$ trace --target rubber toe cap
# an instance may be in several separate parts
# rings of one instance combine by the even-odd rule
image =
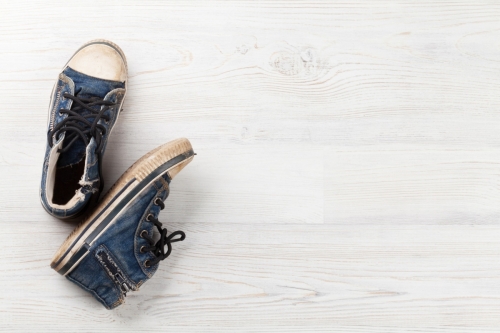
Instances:
[[[100,43],[98,44],[91,44],[84,47],[76,53],[68,63],[67,65],[73,69],[84,74],[102,79],[122,82],[126,80],[127,74],[127,68],[124,60],[118,51],[114,48],[105,44]]]

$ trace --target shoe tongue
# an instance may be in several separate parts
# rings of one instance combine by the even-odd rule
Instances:
[[[73,80],[75,96],[81,98],[88,98],[97,97],[102,99],[112,90],[119,88],[124,88],[124,82],[113,81],[105,80],[86,75],[67,67],[63,73]],[[82,139],[78,139],[73,143],[68,151],[60,154],[57,164],[57,167],[63,167],[75,164],[81,161],[85,155],[86,149],[85,143]],[[81,110],[77,112],[83,115],[90,113],[86,110]],[[99,110],[101,106],[96,106],[95,109]],[[74,107],[76,103],[74,103],[72,108]]]

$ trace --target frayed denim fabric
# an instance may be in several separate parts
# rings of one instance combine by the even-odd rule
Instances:
[[[146,219],[149,213],[157,218],[161,208],[153,202],[157,199],[165,200],[169,192],[168,184],[171,180],[166,173],[145,189],[113,223],[88,249],[88,253],[82,260],[75,269],[66,275],[68,279],[90,293],[108,309],[112,309],[122,304],[128,291],[137,291],[142,284],[152,277],[158,268],[159,264],[147,266],[145,262],[155,260],[153,252],[141,252],[141,247],[146,247],[150,245],[147,240],[140,236],[145,230],[151,237],[153,234],[154,224]]]
[[[75,141],[69,150],[59,155],[56,151],[58,145],[64,140],[66,134],[62,133],[59,138],[51,137],[53,147],[47,142],[43,166],[40,193],[42,205],[51,215],[61,218],[69,218],[74,217],[81,213],[90,202],[96,202],[103,186],[103,181],[101,173],[100,156],[96,152],[97,145],[93,137],[86,147],[83,140],[79,139]],[[98,124],[106,127],[106,132],[102,139],[101,156],[104,152],[110,132],[114,125],[118,116],[120,106],[125,94],[125,83],[100,79],[83,74],[67,67],[59,76],[53,91],[50,109],[47,134],[59,123],[69,116],[65,114],[60,114],[59,109],[71,109],[73,101],[63,97],[65,93],[82,98],[98,97],[117,104],[110,107],[104,114],[109,117],[109,121],[99,120]],[[81,186],[78,200],[70,207],[59,208],[58,205],[53,204],[47,193],[47,182],[49,167],[51,163],[56,167],[71,167],[80,162],[85,157],[84,173],[79,183]]]

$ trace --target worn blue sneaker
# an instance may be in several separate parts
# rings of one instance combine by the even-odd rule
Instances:
[[[116,122],[125,97],[127,81],[127,66],[125,56],[118,46],[106,40],[95,40],[84,45],[77,51],[63,68],[53,89],[49,110],[46,153],[44,160],[40,192],[41,202],[46,211],[56,217],[63,219],[78,217],[96,203],[104,184],[101,171],[102,159],[110,133]]]
[[[138,290],[141,285],[153,276],[157,269],[160,261],[168,257],[172,249],[171,243],[184,240],[185,234],[180,230],[167,235],[167,231],[157,219],[160,210],[164,208],[164,201],[169,193],[169,185],[173,177],[189,163],[195,155],[188,139],[178,139],[161,146],[148,153],[131,166],[118,180],[100,202],[96,208],[69,236],[54,256],[51,264],[52,268],[90,293],[108,309],[112,309],[123,303],[127,292]],[[158,233],[153,232],[156,226]]]

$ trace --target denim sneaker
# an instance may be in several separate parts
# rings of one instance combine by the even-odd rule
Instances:
[[[102,159],[110,133],[117,120],[126,93],[127,67],[125,56],[118,46],[106,40],[95,40],[83,45],[72,57],[64,67],[53,88],[49,110],[46,153],[45,153],[40,192],[41,202],[46,211],[53,216],[63,219],[75,218],[83,213],[96,203],[104,184],[101,171]]]
[[[178,139],[161,146],[148,153],[131,166],[118,180],[100,202],[94,211],[71,233],[52,259],[52,268],[90,293],[108,309],[112,309],[123,303],[127,292],[135,291],[155,273],[160,262],[170,255],[172,248],[171,243],[184,240],[185,234],[180,230],[167,235],[167,229],[163,228],[157,217],[169,193],[169,185],[172,178],[192,160],[194,155],[190,142],[186,139]],[[154,232],[155,226],[158,233]]]

